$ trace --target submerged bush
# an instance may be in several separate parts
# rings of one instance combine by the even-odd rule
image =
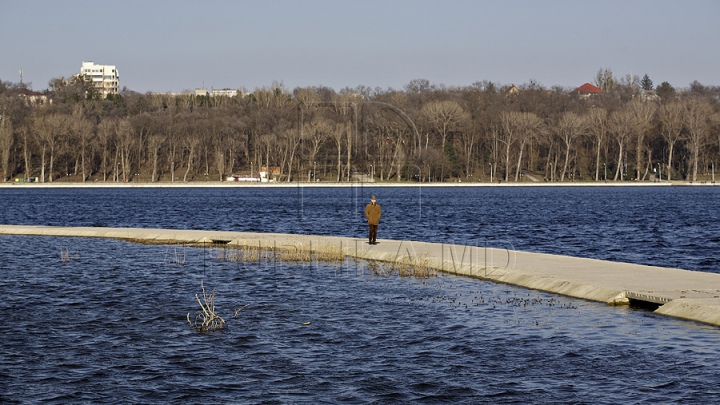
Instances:
[[[195,297],[202,310],[198,311],[191,322],[190,313],[187,314],[187,319],[191,327],[201,332],[210,332],[220,330],[224,327],[225,323],[224,319],[215,313],[215,303],[216,290],[214,287],[211,294],[208,295],[205,289],[202,280],[201,283],[201,287],[203,296],[203,300],[195,293]]]

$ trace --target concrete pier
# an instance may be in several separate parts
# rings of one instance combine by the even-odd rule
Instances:
[[[623,305],[635,302],[657,306],[656,313],[720,326],[720,274],[571,257],[476,246],[378,239],[378,245],[368,245],[365,239],[341,237],[241,232],[131,228],[61,227],[10,225],[0,225],[0,234],[111,238],[153,243],[220,243],[238,247],[308,251],[316,251],[328,246],[341,248],[346,256],[386,262],[400,262],[409,258],[421,258],[427,266],[448,273],[485,279],[615,305]]]

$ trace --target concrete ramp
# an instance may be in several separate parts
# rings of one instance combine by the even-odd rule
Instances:
[[[215,231],[132,228],[58,227],[11,225],[0,225],[0,234],[114,238],[145,243],[163,243],[216,244],[265,250],[282,249],[309,252],[319,252],[328,247],[337,247],[346,256],[385,262],[401,263],[410,259],[421,259],[425,266],[448,273],[501,282],[554,293],[616,305],[640,304],[654,308],[658,313],[720,326],[720,274],[684,270],[519,251],[478,246],[391,240],[378,240],[378,245],[368,245],[365,239],[325,236]]]

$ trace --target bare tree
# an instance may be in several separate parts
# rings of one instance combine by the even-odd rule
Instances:
[[[260,158],[259,167],[262,168],[262,158],[265,154],[265,163],[268,179],[271,173],[270,160],[270,156],[273,150],[277,143],[275,134],[264,134],[259,136],[258,137],[258,149],[260,153]]]
[[[479,125],[473,125],[468,120],[464,129],[460,133],[460,140],[462,147],[462,151],[465,169],[465,176],[468,177],[472,176],[472,166],[471,162],[473,157],[473,152],[479,137]]]
[[[0,114],[0,167],[2,167],[2,176],[3,182],[8,182],[8,176],[10,160],[10,154],[14,139],[13,126],[9,116],[7,116],[4,110]]]
[[[162,135],[157,133],[153,133],[147,137],[147,146],[152,162],[152,167],[151,182],[155,182],[158,181],[158,164],[160,156],[160,150],[164,145],[165,139]]]
[[[301,135],[298,130],[293,128],[288,128],[290,129],[285,130],[283,136],[285,142],[287,154],[287,161],[288,175],[287,180],[289,183],[292,179],[292,169],[296,153],[299,146],[302,140]]]
[[[371,171],[378,175],[381,181],[386,180],[386,170],[390,171],[389,167],[391,163],[389,135],[388,131],[390,127],[389,123],[381,114],[377,114],[373,120],[369,120],[365,125],[365,132],[372,142],[369,142],[371,159],[369,163],[372,167]]]
[[[347,181],[350,182],[351,180],[351,174],[353,166],[351,161],[352,153],[353,141],[356,140],[355,133],[353,126],[352,121],[348,120],[345,123],[346,128],[345,132],[346,138],[346,157],[347,177]]]
[[[556,130],[559,137],[563,142],[565,146],[565,156],[563,168],[561,172],[560,181],[564,181],[565,176],[567,172],[571,149],[574,149],[574,143],[577,138],[584,134],[588,126],[588,123],[584,116],[579,115],[572,112],[565,112],[558,123]]]
[[[127,117],[119,120],[118,124],[116,127],[116,138],[115,136],[116,148],[120,154],[122,170],[122,177],[124,181],[128,181],[131,170],[130,156],[134,145],[133,129],[131,124]]]
[[[407,161],[406,145],[409,143],[406,138],[409,132],[403,128],[402,129],[398,128],[396,133],[394,137],[395,140],[393,161],[395,169],[396,177],[396,181],[400,182],[402,178],[402,169],[405,165]]]
[[[32,130],[26,125],[22,125],[18,127],[18,134],[22,144],[24,163],[25,168],[24,172],[24,177],[25,181],[29,181],[31,174],[31,155],[32,153],[30,149],[31,145],[30,138]]]
[[[513,111],[507,112],[505,111],[500,114],[500,129],[498,139],[501,143],[505,145],[505,157],[504,161],[505,165],[505,173],[504,180],[508,181],[509,176],[510,154],[511,149],[514,144],[518,140],[520,133],[518,128],[519,116],[520,113]],[[497,172],[497,167],[495,171]]]
[[[672,170],[673,154],[675,145],[683,136],[683,120],[686,107],[684,103],[678,100],[674,100],[660,106],[658,117],[661,125],[661,134],[668,146],[667,177],[669,181],[672,177]]]
[[[222,181],[223,179],[226,168],[226,158],[224,150],[220,147],[216,147],[215,156],[215,165],[219,175],[219,181]]]
[[[49,124],[47,115],[41,116],[36,114],[32,122],[34,134],[35,134],[34,139],[40,150],[41,157],[40,170],[40,181],[44,183],[45,181],[45,163],[47,151],[47,146],[44,141],[51,129]]]
[[[640,175],[642,168],[645,163],[644,157],[644,153],[647,149],[645,138],[646,133],[650,128],[656,109],[656,105],[652,103],[638,100],[633,100],[627,106],[633,114],[633,132],[635,133],[636,147],[636,163],[635,167],[637,180],[644,180],[649,168],[645,167],[645,174],[642,176]]]
[[[131,122],[134,129],[134,134],[135,138],[133,142],[136,149],[137,173],[141,173],[140,172],[146,162],[145,153],[147,146],[147,139],[153,132],[153,126],[155,123],[155,114],[144,113],[134,116]],[[131,177],[134,173],[130,173]]]
[[[332,123],[328,120],[319,117],[318,119],[314,120],[306,127],[305,126],[303,137],[310,142],[308,148],[309,154],[309,158],[308,162],[314,164],[318,153],[320,149],[330,136],[333,130]]]
[[[520,143],[518,156],[518,160],[516,168],[515,179],[516,183],[519,180],[520,172],[524,150],[526,145],[539,135],[544,129],[544,123],[535,113],[520,113],[519,129],[520,131],[519,143]]]
[[[437,177],[437,168],[440,164],[441,160],[440,151],[439,151],[433,147],[429,147],[424,151],[422,155],[419,163],[423,166],[426,171],[428,183],[432,179]]]
[[[110,118],[106,118],[101,120],[97,127],[97,135],[99,144],[101,151],[101,170],[103,174],[103,182],[107,182],[108,172],[109,154],[112,143],[113,143],[116,130],[117,120]]]
[[[607,112],[605,109],[597,107],[592,107],[588,112],[587,117],[588,131],[593,137],[596,151],[595,174],[595,181],[599,181],[599,177],[600,169],[599,169],[602,146],[608,131],[607,126]]]
[[[440,136],[440,150],[443,151],[449,134],[460,129],[469,116],[457,102],[453,101],[431,101],[422,106],[421,114],[428,123],[431,128]],[[444,167],[445,157],[444,151],[442,156],[441,171],[441,181],[444,180]]]
[[[73,112],[69,128],[72,136],[78,141],[82,175],[82,180],[84,183],[91,173],[88,173],[87,157],[89,146],[89,142],[92,134],[93,126],[91,122],[84,117],[84,110],[81,105],[77,105]]]
[[[615,89],[617,83],[613,76],[611,69],[605,68],[598,71],[594,80],[596,86],[604,91],[609,92]]]
[[[710,118],[692,118],[698,108],[683,105],[679,114],[676,102],[666,98],[661,113],[653,115],[654,103],[642,103],[633,98],[635,79],[619,79],[607,69],[599,71],[596,84],[614,93],[602,98],[584,99],[568,95],[567,89],[557,88],[548,91],[534,82],[522,86],[516,95],[508,98],[492,84],[480,83],[464,88],[434,86],[426,81],[414,81],[404,90],[370,89],[364,86],[340,91],[319,87],[297,88],[292,95],[278,83],[235,98],[140,94],[127,90],[120,96],[101,101],[84,97],[83,83],[64,84],[63,80],[54,81],[53,105],[32,105],[16,95],[11,84],[0,83],[0,108],[3,112],[3,137],[0,141],[0,168],[4,165],[4,180],[18,176],[39,176],[45,181],[57,180],[57,171],[77,174],[76,182],[96,176],[106,181],[114,173],[130,181],[135,173],[147,173],[152,181],[165,180],[165,174],[182,167],[185,181],[199,180],[199,173],[224,175],[236,169],[269,167],[276,180],[310,178],[309,165],[332,178],[336,167],[338,181],[351,180],[354,173],[366,170],[378,174],[381,181],[406,180],[408,173],[441,181],[455,175],[470,177],[480,164],[484,177],[492,166],[493,179],[520,180],[524,170],[544,170],[547,177],[563,181],[574,174],[593,173],[596,181],[600,180],[602,162],[612,167],[617,159],[616,179],[629,168],[631,178],[646,179],[659,152],[666,154],[668,173],[679,170],[690,180],[696,170],[703,171],[703,160],[717,159],[720,136]],[[694,83],[688,93],[679,93],[680,98],[705,97],[714,114],[718,108],[711,89]],[[584,118],[588,119],[587,140],[583,139],[573,121]],[[369,138],[361,144],[356,135],[360,131]],[[297,112],[304,125],[297,135]]]
[[[711,125],[710,122],[713,112],[711,105],[706,99],[700,99],[696,98],[691,100],[687,103],[684,115],[684,120],[685,126],[688,132],[688,144],[691,154],[691,158],[692,182],[697,181],[697,175],[700,152],[701,147],[707,142]]]
[[[193,134],[188,134],[184,140],[184,148],[187,155],[186,170],[183,177],[183,182],[188,182],[188,176],[194,164],[194,161],[200,144],[200,140]]]
[[[353,118],[357,119],[357,103],[362,99],[358,95],[350,92],[344,92],[335,96],[333,100],[333,110],[341,117],[341,121],[345,126],[345,131],[342,133],[345,135],[346,157],[347,181],[351,181],[351,170],[352,164],[351,162],[355,131],[354,132]]]
[[[178,149],[180,148],[181,140],[181,133],[183,129],[182,120],[172,115],[168,115],[167,119],[163,128],[164,137],[167,147],[167,161],[170,165],[169,171],[171,172],[171,180],[174,181],[175,164],[178,163]]]
[[[632,112],[627,109],[612,112],[608,121],[608,128],[618,145],[618,160],[614,181],[617,181],[622,169],[623,163],[623,157],[625,152],[626,144],[631,133],[634,122],[634,117]]]
[[[47,124],[48,128],[48,132],[41,132],[43,147],[43,152],[46,147],[49,152],[49,182],[53,182],[54,178],[54,164],[59,141],[61,134],[65,132],[68,124],[68,117],[64,115],[54,114],[46,117]],[[44,176],[44,163],[42,171]]]
[[[273,82],[270,87],[265,86],[261,88],[256,88],[252,95],[256,102],[261,106],[266,108],[273,107],[284,107],[288,105],[292,102],[292,97],[288,90],[284,86],[283,82]]]
[[[248,143],[247,129],[246,124],[237,119],[228,118],[228,124],[225,129],[227,138],[228,158],[228,169],[230,173],[234,172],[236,165],[239,165],[242,158],[248,159],[249,152],[247,147]]]
[[[331,137],[335,143],[337,151],[337,181],[340,182],[342,177],[341,163],[342,149],[343,141],[345,137],[345,133],[346,129],[343,125],[336,125],[331,133]]]
[[[520,138],[522,134],[521,124],[522,118],[522,113],[514,111],[505,111],[500,113],[500,128],[498,140],[505,145],[505,160],[504,158],[505,167],[504,180],[507,182],[509,178],[510,166],[510,155],[512,147]]]
[[[305,88],[296,88],[294,91],[295,100],[296,100],[301,108],[306,109],[314,109],[319,105],[322,100],[316,89],[309,87]]]
[[[232,159],[232,153],[230,144],[231,140],[229,124],[225,117],[221,116],[213,116],[208,118],[208,134],[212,144],[214,151],[215,166],[218,172],[219,177],[219,181],[223,181],[225,175],[229,167],[229,163]],[[210,149],[209,144],[207,149]]]
[[[213,144],[212,129],[207,123],[208,119],[206,116],[204,119],[204,125],[197,126],[197,132],[199,135],[199,156],[203,158],[204,170],[204,175],[209,177],[210,169],[210,152],[212,148]]]
[[[412,134],[407,129],[406,125],[393,122],[389,120],[383,120],[380,122],[374,123],[373,128],[377,133],[378,153],[375,155],[377,159],[376,166],[381,180],[386,180],[395,175],[398,182],[402,180],[402,169],[407,162],[407,149],[413,141],[411,139]]]

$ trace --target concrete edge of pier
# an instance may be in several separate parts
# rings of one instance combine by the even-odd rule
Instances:
[[[277,249],[316,252],[329,246],[336,247],[347,257],[393,263],[401,263],[411,259],[421,258],[424,266],[447,273],[484,279],[614,305],[637,304],[650,307],[660,314],[720,326],[720,274],[684,270],[519,251],[494,247],[393,240],[378,240],[379,245],[368,245],[365,239],[325,236],[221,231],[126,228],[28,226],[23,225],[0,225],[0,234],[108,238],[150,243],[177,244],[216,244],[265,250]]]

